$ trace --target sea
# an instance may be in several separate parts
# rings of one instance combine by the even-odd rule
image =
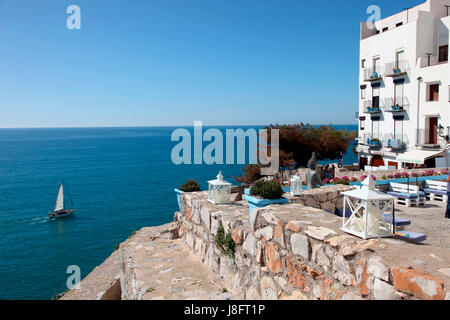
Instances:
[[[115,246],[126,239],[134,231],[143,227],[161,225],[172,221],[178,206],[174,189],[190,178],[197,180],[203,189],[207,189],[207,180],[214,180],[220,169],[227,181],[237,184],[233,178],[242,174],[243,165],[203,165],[173,164],[171,157],[172,148],[178,143],[170,140],[175,127],[122,127],[118,128],[72,128],[0,129],[0,299],[41,300],[53,299],[67,290],[67,282],[75,267],[80,269],[82,279],[106,259],[114,250]],[[53,209],[62,178],[66,187],[66,204],[72,200],[77,211],[74,215],[54,220],[48,219],[48,212]],[[350,146],[344,157],[344,164],[352,164],[358,161]],[[336,129],[358,130],[356,125],[337,125]],[[243,130],[259,127],[240,126]],[[223,132],[230,127],[216,127]],[[191,132],[193,128],[185,128]]]

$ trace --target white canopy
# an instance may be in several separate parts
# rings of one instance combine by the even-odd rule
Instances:
[[[397,161],[401,162],[419,164],[424,164],[425,160],[435,157],[445,156],[446,154],[446,150],[414,150],[412,151],[406,152],[402,154],[397,157]]]

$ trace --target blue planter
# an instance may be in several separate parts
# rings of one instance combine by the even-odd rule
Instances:
[[[182,194],[185,192],[180,190],[176,188],[173,190],[176,192],[177,196],[178,210],[181,210],[180,205],[180,198],[181,194]]]
[[[248,201],[249,211],[249,220],[251,224],[252,222],[252,218],[251,214],[253,209],[258,208],[264,207],[273,204],[286,204],[290,202],[287,198],[273,199],[262,199],[256,198],[251,196],[246,193],[246,195],[244,195],[244,199]]]

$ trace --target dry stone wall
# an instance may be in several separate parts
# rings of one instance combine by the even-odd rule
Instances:
[[[285,205],[274,205],[254,210],[252,222],[248,222],[248,208],[244,200],[230,205],[217,206],[208,202],[206,192],[184,193],[181,198],[181,210],[175,214],[175,221],[179,227],[179,235],[189,248],[212,270],[221,275],[228,285],[227,289],[237,296],[247,299],[352,299],[443,299],[450,294],[444,283],[450,279],[443,279],[426,272],[410,268],[400,260],[396,261],[396,246],[390,245],[388,241],[400,241],[376,239],[363,240],[340,231],[341,219],[320,209],[308,207],[300,203],[292,203]],[[215,237],[220,226],[229,231],[236,245],[234,255],[228,256],[215,244]],[[411,244],[401,242],[395,244],[405,250],[418,250]],[[334,199],[334,195],[326,195],[321,199]]]

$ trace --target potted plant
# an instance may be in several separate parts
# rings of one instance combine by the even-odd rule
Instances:
[[[274,180],[270,180],[260,179],[254,183],[250,189],[249,194],[244,195],[244,199],[248,201],[249,211],[249,220],[251,224],[252,218],[252,213],[253,209],[267,206],[273,204],[285,204],[290,202],[287,198],[283,198],[283,190],[281,186],[278,182]]]
[[[174,191],[176,192],[177,196],[178,209],[180,210],[180,196],[185,192],[191,192],[200,191],[200,187],[199,183],[192,179],[188,179],[185,184],[182,184],[179,188],[175,188]]]

